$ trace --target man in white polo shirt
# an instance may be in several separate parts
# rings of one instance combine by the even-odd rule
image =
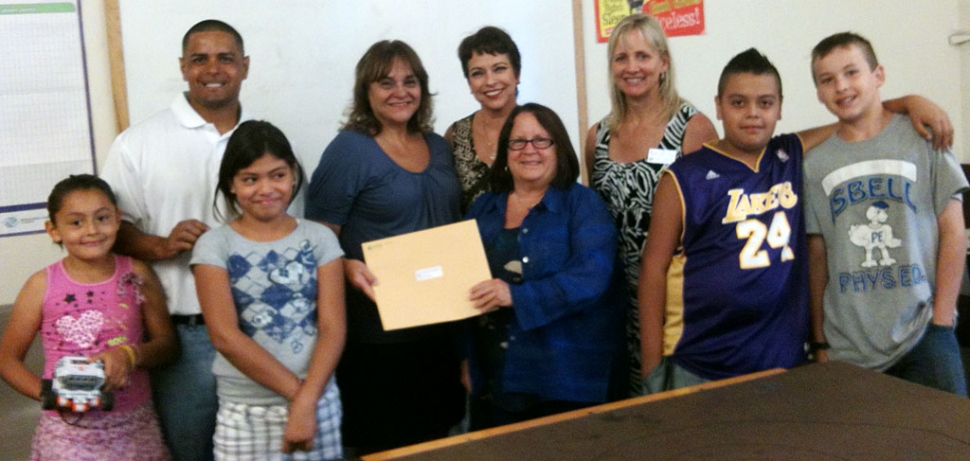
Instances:
[[[176,461],[213,459],[212,438],[218,404],[211,366],[215,353],[201,315],[189,262],[191,250],[199,236],[217,223],[213,209],[215,188],[220,164],[228,139],[238,124],[250,118],[242,110],[239,100],[240,87],[248,72],[249,57],[245,55],[242,37],[232,26],[218,20],[205,20],[190,28],[183,38],[180,66],[188,91],[176,97],[171,106],[132,126],[117,137],[108,156],[102,176],[112,187],[117,196],[124,218],[114,250],[151,263],[158,274],[168,296],[168,307],[178,332],[182,353],[176,362],[152,371],[153,397],[161,419],[164,434]]]

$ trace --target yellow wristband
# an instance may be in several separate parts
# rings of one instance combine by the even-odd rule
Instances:
[[[132,371],[136,367],[137,363],[137,355],[132,345],[124,345],[120,348],[125,351],[129,359],[129,364]]]

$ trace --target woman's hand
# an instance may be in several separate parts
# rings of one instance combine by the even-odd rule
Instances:
[[[480,283],[472,287],[469,298],[473,303],[475,308],[485,313],[494,311],[503,306],[512,306],[513,301],[511,295],[509,285],[505,282],[499,279],[492,279]]]
[[[88,360],[89,363],[100,361],[104,364],[104,369],[106,380],[103,386],[103,391],[114,391],[127,385],[131,372],[135,370],[135,365],[125,350],[121,347],[117,347],[91,356]]]
[[[364,262],[353,259],[345,259],[344,270],[346,279],[353,286],[368,296],[371,300],[376,302],[373,286],[377,284],[377,278],[369,269]]]

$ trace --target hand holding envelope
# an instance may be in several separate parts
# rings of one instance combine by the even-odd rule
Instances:
[[[502,307],[512,305],[512,300],[509,285],[505,281],[498,279],[491,279],[476,284],[471,290],[470,298],[475,308],[480,310],[480,314],[494,311]]]
[[[366,264],[360,261],[353,259],[346,259],[344,266],[345,278],[356,288],[361,291],[373,301],[376,301],[375,295],[373,287],[377,281],[376,277],[370,270]]]
[[[469,291],[475,286],[492,278],[475,220],[461,222],[379,240],[363,243],[363,251],[367,267],[379,282],[372,287],[384,329],[391,330],[463,319],[483,314],[469,298]]]

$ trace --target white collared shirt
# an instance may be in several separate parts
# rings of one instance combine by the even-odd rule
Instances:
[[[228,140],[235,128],[221,135],[214,125],[205,121],[190,105],[184,95],[179,95],[169,107],[130,127],[118,136],[112,145],[101,175],[113,188],[125,220],[131,222],[144,233],[166,237],[181,220],[196,219],[212,227],[220,225],[213,210],[213,205],[219,168]],[[191,254],[186,252],[176,258],[152,263],[167,294],[169,312],[175,315],[192,315],[201,313],[196,294],[193,276],[188,265]],[[252,118],[243,110],[239,122]],[[224,217],[224,203],[217,204]]]

